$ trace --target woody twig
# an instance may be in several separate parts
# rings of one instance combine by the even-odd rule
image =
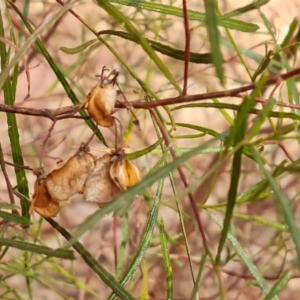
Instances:
[[[256,87],[256,82],[248,85],[238,88],[207,93],[198,94],[167,98],[155,101],[145,102],[137,101],[129,102],[131,107],[135,109],[149,109],[161,106],[172,105],[206,100],[214,98],[236,97],[240,98],[243,93],[251,91]],[[76,118],[75,114],[83,109],[82,104],[63,107],[55,109],[39,109],[17,106],[13,106],[2,104],[0,104],[0,111],[4,112],[20,114],[43,117],[50,119],[53,121],[68,118]],[[278,76],[270,78],[266,81],[265,86],[269,86],[275,84],[280,80],[283,81],[300,74],[300,68],[296,68],[296,69]],[[128,109],[128,103],[124,103],[118,100],[115,105],[116,108],[124,109]],[[285,106],[281,101],[280,106]],[[261,102],[261,98],[256,101]],[[288,103],[286,106],[291,107]]]

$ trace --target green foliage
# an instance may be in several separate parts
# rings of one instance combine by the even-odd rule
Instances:
[[[186,20],[190,27],[184,28],[184,14],[181,3],[171,1],[167,4],[151,1],[108,0],[85,1],[90,10],[81,13],[81,1],[73,0],[64,5],[37,2],[47,8],[45,18],[34,12],[33,2],[8,2],[9,10],[2,12],[0,22],[0,51],[1,63],[0,86],[3,97],[0,120],[7,129],[0,143],[0,164],[3,177],[0,200],[0,299],[37,299],[40,288],[57,298],[68,299],[75,294],[84,299],[177,299],[184,296],[190,300],[217,294],[223,299],[236,298],[240,291],[232,291],[223,273],[238,278],[242,297],[246,298],[242,291],[263,299],[279,299],[285,293],[291,293],[288,283],[300,270],[300,239],[296,216],[299,198],[298,183],[300,160],[293,157],[299,151],[299,105],[297,57],[299,42],[299,21],[293,17],[284,40],[279,42],[270,17],[260,9],[271,4],[268,0],[249,1],[247,5],[226,11],[221,2],[206,0],[201,4],[187,1]],[[91,145],[94,156],[100,146],[124,147],[127,160],[138,159],[143,175],[140,182],[112,199],[107,205],[90,213],[74,225],[72,221],[81,215],[70,205],[62,205],[58,220],[34,216],[30,221],[29,212],[35,177],[55,157],[74,153],[72,147],[91,140],[91,134],[96,134]],[[67,102],[52,102],[46,97],[62,91],[68,98],[68,105],[81,105],[95,80],[90,78],[99,62],[111,70],[113,64],[120,73],[118,83],[121,90],[116,106],[117,130],[110,131],[98,127],[82,107],[68,116],[68,122],[63,123],[65,115],[54,118],[51,113]],[[32,74],[46,65],[44,99],[35,106],[19,99],[18,93],[23,91],[23,70]],[[32,116],[21,111],[20,106],[44,111],[34,124],[30,123]],[[186,32],[190,32],[192,41],[189,56],[185,50]],[[210,99],[203,101],[201,89],[212,95]],[[36,75],[29,79],[32,86],[38,85]],[[268,80],[272,75],[275,79],[269,92]],[[112,224],[108,231],[104,224],[109,217]],[[32,57],[41,57],[37,66],[31,61]],[[13,278],[24,279],[18,286],[13,283]],[[182,87],[188,85],[187,95],[182,95]],[[41,120],[47,113],[51,124]],[[279,76],[296,69],[292,76]],[[80,29],[67,31],[69,25]],[[87,241],[97,231],[97,238]],[[16,114],[8,111],[16,106]],[[252,88],[238,89],[251,84]],[[129,152],[127,145],[135,145]],[[187,101],[192,94],[194,101]],[[268,276],[276,281],[267,281]]]

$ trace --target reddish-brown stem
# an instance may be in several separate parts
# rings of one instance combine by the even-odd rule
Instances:
[[[246,86],[234,89],[228,90],[219,91],[208,93],[199,94],[177,97],[166,98],[161,100],[146,102],[142,102],[138,101],[130,102],[131,107],[138,109],[149,109],[161,106],[179,104],[200,101],[214,98],[235,97],[241,97],[242,93],[253,90],[256,86],[256,83],[253,83]],[[56,109],[39,109],[29,108],[0,104],[0,111],[13,113],[43,117],[51,119],[53,121],[64,118],[73,118],[75,113],[76,113],[83,108],[82,104],[71,106],[63,107]],[[286,73],[269,79],[266,81],[265,86],[268,86],[276,83],[280,79],[285,80],[292,77],[300,74],[300,68],[298,68]],[[118,108],[128,108],[128,104],[118,101],[117,100],[115,107]],[[300,106],[286,105],[278,103],[278,105],[291,107],[297,108]],[[262,98],[258,98],[257,102],[263,102]]]
[[[290,160],[292,163],[295,161],[291,154],[289,152],[284,145],[280,142],[279,141],[278,145],[282,150],[285,154]]]
[[[189,64],[190,56],[190,33],[188,17],[187,6],[186,0],[182,0],[183,6],[183,16],[184,20],[185,38],[185,53],[184,72],[184,79],[182,95],[184,96],[187,95],[188,77]]]
[[[179,97],[166,98],[161,100],[149,102],[131,102],[131,105],[135,108],[147,109],[154,108],[159,106],[180,104],[185,103],[198,101],[216,98],[233,97],[239,97],[243,93],[252,90],[256,87],[256,83],[253,83],[246,86],[229,90],[213,92],[209,93],[198,94]],[[286,73],[279,76],[273,77],[269,79],[265,82],[265,87],[276,83],[280,77],[283,81],[284,80],[300,74],[300,68],[298,68]],[[120,108],[125,106],[118,101],[116,107]]]
[[[16,168],[28,170],[32,171],[34,169],[28,166],[17,165],[6,161],[4,159],[5,164],[11,166],[15,167]]]
[[[43,155],[45,147],[47,142],[51,136],[51,134],[55,126],[56,122],[56,119],[52,124],[48,131],[48,133],[45,138],[42,145],[41,155],[40,162],[40,167],[42,167]]]
[[[292,163],[293,162],[295,161],[291,154],[288,151],[284,145],[280,142],[271,140],[272,141],[264,141],[264,143],[262,144],[267,145],[274,145],[274,144],[279,146],[285,154],[289,159]]]
[[[75,12],[71,9],[67,10],[77,18],[81,20],[81,17]],[[56,0],[56,2],[57,2],[62,6],[66,5],[65,4],[64,2],[60,0]]]
[[[13,192],[13,188],[10,182],[9,177],[6,171],[4,157],[3,158],[3,153],[1,143],[0,146],[0,166],[5,180],[9,197],[10,201],[11,204],[15,204],[14,196]],[[16,210],[13,210],[13,213],[16,213]]]
[[[188,196],[193,210],[195,215],[196,221],[202,238],[203,246],[207,251],[208,247],[204,230],[202,224],[199,212],[197,208],[197,206],[196,202],[192,193],[189,193]],[[150,112],[154,119],[159,129],[164,140],[165,144],[169,150],[174,161],[175,159],[176,161],[177,157],[176,154],[169,140],[169,138],[165,131],[163,126],[155,111],[151,109],[150,108]],[[177,169],[179,173],[181,179],[186,189],[189,187],[186,177],[180,165]]]
[[[134,119],[133,123],[137,126],[139,131],[141,131],[141,129],[139,121],[136,115],[133,110],[133,107],[132,107],[130,102],[127,99],[125,95],[119,85],[117,81],[116,82],[117,87],[118,85],[119,91],[117,91],[121,94],[124,100],[124,105],[125,103],[127,107],[127,111],[128,109],[132,115]]]
[[[276,106],[285,107],[291,108],[300,109],[300,105],[293,104],[285,102],[279,102],[279,101],[275,103]],[[267,103],[269,100],[270,99],[256,98],[256,102],[264,104],[268,104]]]

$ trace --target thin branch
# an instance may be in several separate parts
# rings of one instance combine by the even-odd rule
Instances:
[[[10,162],[4,160],[4,163],[7,165],[12,166],[16,168],[23,169],[31,171],[34,169],[28,166],[25,166],[14,164]]]
[[[14,196],[13,192],[13,188],[10,182],[9,177],[6,171],[5,165],[5,161],[4,158],[1,143],[0,146],[0,166],[6,183],[8,194],[10,201],[11,204],[15,204]],[[19,213],[15,210],[12,211],[12,212],[17,214]]]
[[[51,119],[52,121],[56,121],[57,117],[60,116],[59,119],[64,118],[71,117],[80,110],[82,105],[80,103],[79,105],[62,107],[57,109],[41,109],[29,108],[18,106],[14,106],[2,104],[0,104],[0,111],[9,113],[13,113],[27,115],[43,117]]]
[[[198,94],[167,98],[160,100],[148,102],[144,102],[138,101],[129,102],[131,106],[135,109],[150,109],[161,106],[181,104],[184,103],[195,102],[214,98],[235,97],[241,97],[242,93],[253,90],[256,86],[256,83],[253,83],[242,87],[229,90],[217,91],[215,92]],[[63,107],[55,109],[38,109],[15,106],[11,106],[3,104],[0,104],[0,111],[12,113],[43,117],[51,119],[53,121],[63,118],[73,118],[77,116],[73,116],[82,109],[82,104],[70,106]],[[280,80],[285,80],[300,74],[300,67],[289,72],[283,74],[279,76],[273,77],[266,81],[265,86],[269,86],[275,84]],[[115,107],[119,108],[128,109],[128,103],[117,101]],[[283,106],[285,105],[279,102],[275,105]],[[258,98],[257,102],[262,102],[262,98]],[[295,107],[290,104],[284,106],[291,107]],[[294,108],[300,108],[298,106]],[[56,117],[61,116],[58,118]]]
[[[43,155],[46,144],[49,139],[50,139],[52,131],[53,131],[56,124],[56,120],[54,120],[52,124],[48,130],[48,133],[45,138],[42,144],[42,147],[40,161],[40,166],[42,169],[43,165],[42,163],[43,161]]]
[[[202,239],[203,245],[207,252],[209,253],[209,251],[205,234],[196,202],[192,193],[189,193],[188,196],[193,210],[195,215],[196,220]],[[177,158],[176,154],[172,146],[160,120],[154,110],[150,110],[151,115],[152,115],[155,120],[165,142],[166,146],[169,150],[172,156],[173,160],[176,160]],[[181,179],[186,189],[187,188],[189,187],[186,177],[180,165],[177,169],[179,173]]]

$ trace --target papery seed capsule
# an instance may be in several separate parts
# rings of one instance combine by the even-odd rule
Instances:
[[[42,216],[45,217],[56,217],[57,214],[59,210],[59,203],[53,200],[48,192],[47,188],[45,184],[45,179],[37,179],[35,183],[34,189],[34,193],[32,197],[32,201],[30,209],[31,213],[33,209],[34,210]]]
[[[121,157],[119,157],[113,161],[111,166],[110,169],[110,174],[111,178],[118,187],[122,190],[126,190],[130,187],[140,182],[141,178],[140,172],[138,168],[130,161]]]
[[[86,105],[85,103],[85,108],[86,108],[90,116],[99,126],[106,127],[112,127],[114,124],[114,120],[112,116],[108,112],[112,109],[109,106],[106,112],[105,105],[105,100],[103,94],[102,95],[103,89],[98,85],[92,89],[88,95]],[[114,103],[113,106],[114,108]]]
[[[96,160],[94,169],[88,176],[84,186],[84,199],[89,202],[96,202],[101,207],[108,203],[112,198],[121,193],[121,191],[111,178],[109,172],[111,165],[111,154],[106,154]]]
[[[114,87],[115,82],[115,78],[111,81],[107,81],[107,79],[103,78],[101,80],[102,82],[94,87],[92,89],[88,94],[86,102],[84,106],[87,110],[89,114],[99,126],[108,127],[112,127],[114,124],[114,120],[112,116],[111,116],[114,112],[117,93],[116,89]]]
[[[69,198],[78,193],[83,193],[84,184],[88,176],[93,169],[95,164],[95,157],[91,154],[84,151],[80,151],[77,153],[64,163],[60,165],[50,173],[47,176],[46,180],[46,184],[48,191],[50,195],[54,200],[61,201],[67,201]]]

